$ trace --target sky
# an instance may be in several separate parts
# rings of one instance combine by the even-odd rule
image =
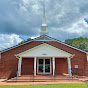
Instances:
[[[34,38],[40,35],[41,25],[42,25],[43,9],[43,0],[4,0],[0,0],[0,50],[2,50],[12,46],[16,45],[23,40],[25,40],[28,38]],[[86,37],[88,37],[88,0],[44,0],[45,1],[46,15],[46,23],[48,26],[49,36],[50,36],[57,39],[57,40],[64,41],[65,39],[72,38],[76,38],[81,36]]]

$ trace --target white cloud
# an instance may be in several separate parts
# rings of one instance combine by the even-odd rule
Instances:
[[[9,35],[7,34],[0,34],[0,49],[3,49],[11,47],[18,44],[18,43],[22,41],[22,40],[21,37],[20,39],[18,35],[14,34]]]
[[[38,36],[40,35],[31,37],[31,39],[33,39],[37,37],[40,37]]]
[[[88,28],[88,23],[84,21],[83,20],[83,24],[86,25],[84,26]]]
[[[49,35],[62,41],[66,39],[66,38],[70,38],[79,37],[81,35],[88,37],[88,24],[84,22],[84,18],[88,18],[88,0],[84,1],[85,0],[45,0],[46,12],[46,22],[48,26],[49,34]],[[13,33],[17,34],[18,35],[31,37],[39,35],[40,31],[40,27],[42,23],[42,1],[44,0],[0,0],[0,33],[4,34],[8,34],[9,35]],[[10,46],[9,44],[6,45]],[[63,35],[64,33],[64,37]],[[3,41],[3,38],[2,39]]]
[[[84,22],[84,19],[82,19],[79,21],[74,23],[71,27],[72,28],[68,28],[66,31],[68,31],[70,33],[76,33],[80,35],[82,35],[88,33],[88,24]]]

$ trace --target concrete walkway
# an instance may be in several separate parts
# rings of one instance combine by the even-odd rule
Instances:
[[[85,82],[79,81],[66,81],[62,80],[64,81],[54,82],[18,82],[10,83],[4,82],[0,82],[0,86],[9,86],[22,85],[39,85],[52,84],[83,84]]]

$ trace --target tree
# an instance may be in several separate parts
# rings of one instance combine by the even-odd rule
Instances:
[[[88,52],[88,38],[86,37],[80,37],[78,38],[71,39],[67,39],[66,38],[65,43],[75,47]]]
[[[28,40],[24,40],[18,43],[19,45],[22,44],[31,40],[31,38],[26,39]]]

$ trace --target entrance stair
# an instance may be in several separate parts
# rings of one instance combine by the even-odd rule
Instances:
[[[17,78],[15,77],[8,80],[6,81],[9,82],[56,82],[65,81],[63,82],[68,81],[80,81],[79,78],[75,77],[72,78],[68,76],[64,76],[60,75],[62,76],[58,75],[54,77],[52,76],[47,76],[43,75],[45,76],[41,75],[38,75],[34,77],[35,76],[29,75],[27,76],[21,76]]]

